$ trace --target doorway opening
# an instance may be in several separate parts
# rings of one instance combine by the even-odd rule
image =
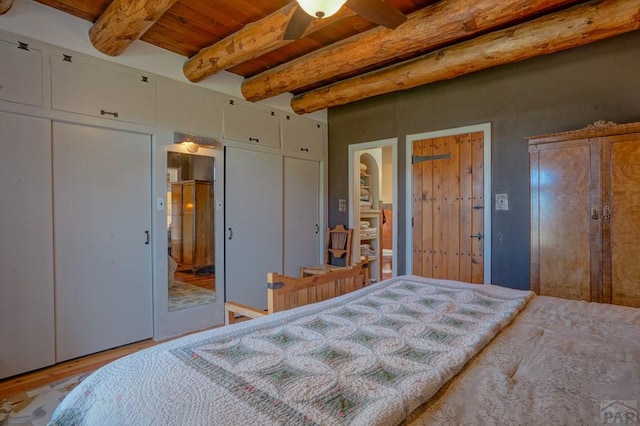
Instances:
[[[370,275],[372,283],[397,275],[397,223],[394,219],[397,215],[397,138],[382,140],[350,145],[349,150],[349,217],[349,227],[354,229],[352,263],[356,263],[367,255],[370,262]]]

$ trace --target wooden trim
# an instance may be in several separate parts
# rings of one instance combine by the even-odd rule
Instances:
[[[177,0],[114,0],[107,8],[89,30],[89,38],[94,47],[102,53],[112,56],[118,56],[134,41],[139,39],[152,25],[156,23],[165,12],[170,9]]]
[[[582,139],[599,137],[640,132],[640,122],[627,123],[623,124],[618,124],[608,121],[600,120],[588,125],[582,129],[554,133],[528,137],[524,139],[530,140],[530,144],[537,144],[554,142],[568,140]]]
[[[301,114],[341,105],[378,95],[407,89],[434,82],[450,79],[473,72],[556,52],[588,44],[640,28],[640,0],[619,1],[615,0],[594,0],[562,12],[554,13],[514,27],[492,33],[433,52],[421,57],[298,95],[293,97],[291,105],[295,112]],[[243,83],[243,93],[247,96],[248,83],[257,81],[255,77]],[[292,77],[299,78],[295,73]]]

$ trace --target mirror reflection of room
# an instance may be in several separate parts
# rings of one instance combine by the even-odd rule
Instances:
[[[176,152],[167,152],[167,204],[169,312],[199,305],[215,302],[215,255],[214,232],[214,169],[215,163],[213,157]]]

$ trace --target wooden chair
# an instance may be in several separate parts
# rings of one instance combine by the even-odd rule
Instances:
[[[356,265],[325,273],[301,278],[287,276],[276,273],[269,273],[267,277],[267,297],[268,305],[267,310],[260,310],[253,307],[231,301],[225,303],[225,324],[232,324],[238,321],[241,317],[256,318],[277,312],[325,300],[355,291],[368,285],[369,279],[368,259],[364,259]]]
[[[300,272],[301,278],[310,275],[322,274],[331,271],[339,270],[351,265],[351,261],[353,229],[347,229],[340,224],[332,229],[328,227],[325,240],[325,253],[324,264],[311,266],[301,267]],[[345,266],[337,266],[331,264],[333,258],[341,258],[345,255]]]

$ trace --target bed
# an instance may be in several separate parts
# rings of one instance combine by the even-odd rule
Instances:
[[[557,299],[491,285],[477,285],[403,275],[331,299],[177,339],[127,356],[96,371],[75,388],[59,405],[52,418],[51,425],[165,425],[302,424],[340,425],[515,424],[594,424],[636,419],[640,390],[640,309]]]

